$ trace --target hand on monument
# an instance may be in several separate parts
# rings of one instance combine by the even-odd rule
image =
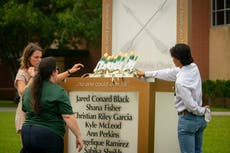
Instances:
[[[144,77],[145,75],[145,73],[144,72],[137,69],[136,71],[138,76],[140,77]]]

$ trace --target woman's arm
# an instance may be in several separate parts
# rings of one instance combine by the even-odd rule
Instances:
[[[23,93],[25,88],[32,83],[34,75],[36,74],[35,68],[33,67],[29,67],[28,69],[20,70],[18,71],[15,82],[15,86],[20,97],[21,97]],[[27,75],[29,75],[29,79],[28,77]],[[26,79],[28,78],[29,80]]]
[[[137,72],[140,77],[150,77],[164,80],[169,81],[174,81],[176,80],[176,76],[179,71],[179,68],[168,68],[166,69],[159,70],[153,71],[142,71],[138,70]]]
[[[57,82],[59,82],[66,78],[72,74],[78,71],[78,69],[79,71],[81,67],[83,67],[85,66],[79,63],[77,64],[76,64],[70,69],[62,73],[58,74],[57,78]]]
[[[17,80],[16,84],[17,88],[17,91],[20,97],[21,97],[26,86],[26,83],[25,82],[21,80]]]
[[[78,125],[77,120],[74,115],[75,114],[66,114],[61,116],[63,117],[63,118],[65,122],[70,129],[76,137],[76,148],[78,148],[79,153],[83,147],[83,141],[81,136],[80,129]]]
[[[182,101],[184,104],[187,110],[197,115],[202,115],[200,116],[204,115],[206,108],[209,108],[209,106],[207,105],[203,107],[201,105],[200,107],[197,101],[194,100],[196,99],[192,96],[191,89],[189,89],[189,88],[182,85],[178,83],[176,87],[177,88],[176,91],[177,89],[176,95],[182,99]]]

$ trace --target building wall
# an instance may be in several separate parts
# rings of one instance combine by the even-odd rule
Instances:
[[[210,53],[209,57],[210,61],[209,63],[210,67],[209,71],[210,75],[210,79],[213,80],[219,79],[223,79],[225,80],[230,79],[230,67],[229,69],[230,63],[230,26],[220,26],[218,27],[214,27],[210,29],[210,44],[209,42],[210,49]]]
[[[0,62],[0,100],[15,100],[16,96],[17,96],[17,92],[14,86],[14,81],[9,70],[9,68],[8,70],[5,64],[4,66],[4,64]]]
[[[230,26],[225,26],[211,27],[211,0],[192,0],[192,20],[191,47],[195,61],[198,65],[201,73],[202,80],[206,80],[209,79],[213,80],[220,79],[226,79],[224,80],[230,79],[230,70],[229,68],[230,64],[229,60],[230,56]]]
[[[203,80],[209,79],[209,32],[211,15],[210,12],[211,7],[210,0],[192,0],[192,21],[191,46],[192,52],[195,62],[198,66],[199,67],[202,79]]]

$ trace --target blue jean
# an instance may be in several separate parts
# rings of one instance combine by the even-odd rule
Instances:
[[[26,153],[63,153],[64,149],[64,142],[63,138],[59,136],[53,132],[46,128],[37,126],[35,125],[23,125],[21,133],[22,137],[22,142]]]
[[[206,122],[204,118],[204,116],[199,116],[191,114],[187,114],[185,115],[179,115],[178,126],[178,136],[181,153],[202,153],[202,148],[203,134],[204,130],[206,127]]]

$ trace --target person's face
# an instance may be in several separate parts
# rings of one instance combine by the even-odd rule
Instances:
[[[176,67],[180,67],[181,68],[183,66],[180,61],[176,58],[174,57],[172,57],[173,63],[174,63]]]
[[[38,50],[34,51],[30,58],[30,62],[32,66],[37,67],[38,67],[39,64],[41,60],[42,56],[42,52]]]

